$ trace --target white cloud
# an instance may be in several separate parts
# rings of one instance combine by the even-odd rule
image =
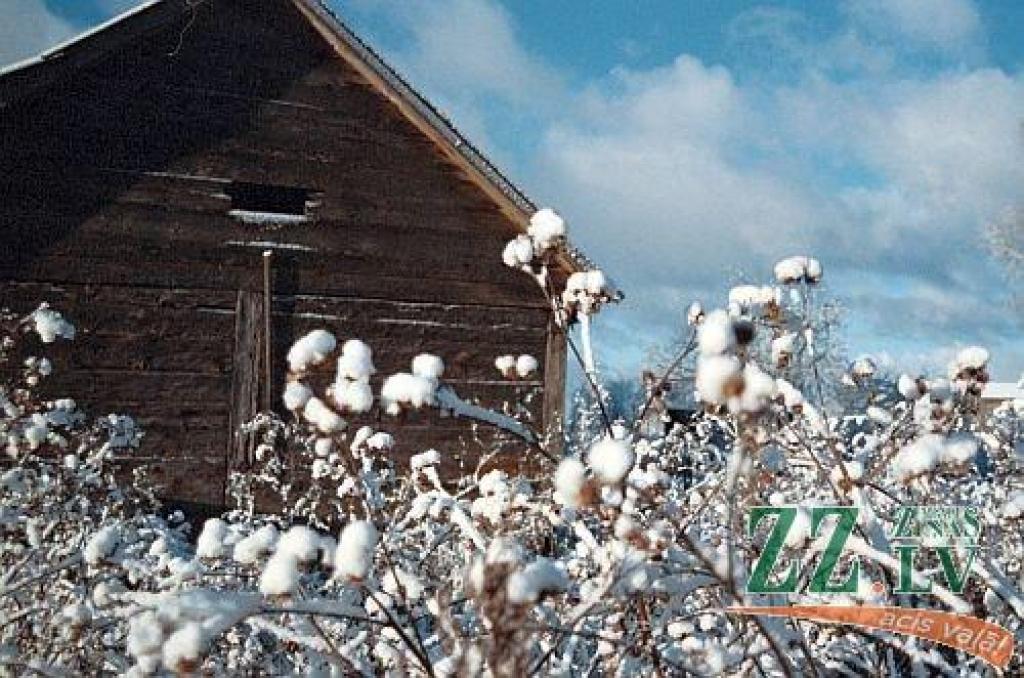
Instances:
[[[627,293],[627,305],[607,318],[615,351],[636,360],[644,347],[624,349],[627,338],[669,336],[678,330],[684,305],[692,298],[720,301],[731,282],[766,277],[778,256],[810,252],[822,258],[835,292],[848,300],[852,350],[889,350],[904,357],[954,342],[982,342],[993,347],[1000,370],[1019,370],[1022,353],[996,270],[981,246],[981,225],[1018,199],[1024,177],[1019,131],[1024,114],[1024,81],[1020,75],[955,61],[981,43],[979,15],[967,0],[851,0],[843,6],[845,19],[831,34],[823,33],[798,12],[768,7],[743,12],[729,27],[730,52],[737,55],[741,72],[684,55],[648,71],[620,67],[574,94],[563,88],[558,73],[523,47],[508,13],[492,0],[377,5],[379,0],[360,0],[384,12],[407,32],[410,40],[391,56],[431,95],[453,104],[458,119],[468,119],[483,131],[497,132],[508,120],[494,117],[495,105],[528,117],[543,130],[538,150],[520,143],[519,161],[529,148],[527,183],[571,218],[575,240],[610,272]],[[908,54],[923,49],[953,57],[954,69],[909,67]]]
[[[372,32],[368,36],[398,70],[480,148],[505,167],[514,166],[522,157],[507,141],[535,134],[542,125],[538,120],[554,113],[567,97],[560,74],[521,45],[512,16],[497,0],[405,0],[398,2],[383,0],[352,0],[344,5],[334,0],[343,16],[355,14],[384,20],[390,39],[377,42]],[[506,143],[494,141],[500,136]]]
[[[923,45],[946,50],[962,48],[978,38],[981,25],[979,13],[971,0],[849,0],[845,7],[852,19],[873,32],[892,35],[911,40]]]
[[[678,314],[666,313],[667,305],[712,292],[719,301],[734,269],[754,278],[765,276],[776,256],[809,251],[825,260],[836,293],[849,299],[852,337],[866,347],[898,346],[904,357],[944,342],[981,342],[995,349],[998,370],[1020,370],[1019,321],[1007,308],[1008,297],[982,244],[982,225],[1017,200],[1024,181],[1021,128],[1024,117],[1024,78],[994,69],[959,70],[911,77],[868,67],[855,76],[830,77],[828,64],[816,63],[788,81],[740,84],[730,71],[682,55],[671,65],[644,72],[622,71],[594,87],[548,132],[540,165],[546,194],[566,208],[590,253],[618,276],[634,310],[623,319],[627,323],[678,323]]]
[[[362,0],[356,4],[364,10],[383,12],[398,26],[408,33],[411,39],[392,54],[402,68],[415,75],[416,80],[453,98],[468,95],[492,94],[512,103],[545,107],[545,101],[559,93],[560,81],[556,71],[535,57],[520,44],[510,14],[495,0],[449,0],[442,2],[411,0],[399,3]]]
[[[611,83],[588,92],[571,116],[551,127],[538,163],[544,173],[547,192],[576,217],[584,244],[601,253],[600,260],[612,270],[636,268],[639,255],[651,258],[643,278],[660,283],[697,284],[726,273],[730,265],[757,262],[766,249],[771,256],[784,254],[787,246],[796,246],[813,223],[813,198],[799,185],[780,180],[773,172],[743,160],[751,122],[758,122],[750,103],[724,67],[706,67],[694,57],[682,56],[671,65],[646,72],[618,71]],[[677,267],[679,261],[702,262],[702,266]],[[766,227],[772,229],[772,239],[763,238]],[[715,238],[706,237],[709,228],[714,230]],[[734,259],[720,256],[727,249]]]
[[[48,10],[43,0],[5,0],[0,5],[0,65],[6,65],[35,55],[73,35],[76,31],[71,25]]]

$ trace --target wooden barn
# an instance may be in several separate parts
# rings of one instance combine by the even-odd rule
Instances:
[[[371,343],[380,376],[407,369],[412,356],[425,350],[445,358],[447,379],[460,394],[494,406],[529,388],[542,392],[532,401],[537,420],[556,421],[563,403],[565,343],[549,324],[545,301],[531,278],[501,265],[502,244],[524,229],[535,206],[319,0],[160,0],[150,2],[48,53],[0,71],[0,222],[3,234],[0,274],[3,305],[24,311],[43,300],[66,314],[80,330],[76,342],[59,350],[55,391],[78,399],[94,413],[121,412],[133,415],[147,432],[139,458],[150,464],[167,497],[208,509],[223,505],[227,474],[251,461],[233,431],[269,399],[278,404],[287,349],[294,339],[317,326]],[[398,453],[407,455],[433,446],[444,451],[450,464],[475,453],[468,423],[429,412],[402,424]],[[506,381],[492,366],[497,354],[531,353],[543,363],[538,378],[527,383]],[[268,392],[264,329],[270,325],[272,374]],[[577,255],[565,254],[557,278],[580,267]],[[269,281],[264,279],[263,252],[270,251]],[[264,296],[269,288],[271,314],[266,323]],[[379,417],[381,429],[395,424]]]

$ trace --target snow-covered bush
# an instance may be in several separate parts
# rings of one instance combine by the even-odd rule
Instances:
[[[55,368],[47,358],[27,355],[42,345],[74,338],[74,327],[58,312],[43,305],[25,318],[1,311],[0,362],[0,434],[6,445],[0,488],[0,675],[97,675],[103,672],[125,672],[130,666],[123,643],[127,620],[120,598],[127,590],[156,590],[160,579],[188,566],[189,548],[182,535],[182,516],[173,517],[174,529],[160,516],[144,467],[125,470],[118,461],[138,447],[141,433],[128,416],[110,415],[91,421],[72,399],[43,399],[39,390]]]
[[[0,665],[13,674],[127,672],[133,675],[782,675],[907,675],[915,665],[926,675],[985,675],[979,660],[902,636],[729,614],[729,605],[797,602],[892,603],[896,569],[888,544],[897,505],[935,504],[977,507],[985,536],[962,596],[937,583],[931,594],[901,595],[899,603],[973,613],[1024,635],[1024,458],[1020,402],[982,416],[978,394],[987,377],[988,353],[974,348],[961,352],[946,375],[886,377],[868,356],[838,367],[832,351],[822,352],[821,264],[809,257],[788,258],[775,268],[776,283],[733,288],[722,309],[689,309],[689,337],[660,371],[644,375],[635,408],[612,407],[590,340],[595,317],[617,294],[600,271],[582,271],[556,290],[549,269],[564,247],[565,223],[546,210],[497,257],[533,278],[548,300],[554,322],[565,331],[592,398],[586,421],[568,441],[537,428],[520,407],[491,411],[465,401],[444,381],[444,356],[418,355],[405,372],[385,376],[377,393],[369,385],[375,371],[371,347],[354,338],[338,342],[344,327],[323,328],[300,339],[288,354],[287,419],[264,413],[245,428],[259,439],[256,467],[230,479],[236,508],[204,523],[192,548],[145,503],[146,493],[120,486],[97,465],[110,450],[97,431],[70,434],[73,408],[37,403],[8,388],[5,428],[19,466],[34,474],[4,476],[5,566],[1,587],[4,642]],[[810,505],[859,505],[862,516],[848,546],[862,559],[857,590],[841,596],[748,594],[745,584],[766,534],[746,532],[748,508],[767,505],[801,505],[783,555],[814,562],[823,545],[811,535]],[[405,461],[393,453],[407,412],[434,407],[505,432],[533,462],[527,477],[488,464],[489,450],[472,470],[453,474],[447,450],[425,450]],[[542,367],[531,356],[494,355],[496,369],[509,380],[529,380]],[[668,424],[668,384],[698,394],[689,420]],[[322,391],[305,382],[308,371],[329,361],[337,361],[337,377]],[[374,428],[350,423],[366,412],[378,413]],[[69,483],[63,495],[38,484]],[[38,378],[43,362],[25,368]],[[859,396],[830,399],[839,390]],[[50,508],[33,508],[26,495]]]

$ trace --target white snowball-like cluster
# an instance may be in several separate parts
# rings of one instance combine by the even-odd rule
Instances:
[[[343,430],[347,425],[344,419],[339,415],[328,405],[319,398],[311,397],[307,402],[303,410],[303,416],[309,423],[315,425],[320,432],[327,434],[337,433]]]
[[[368,380],[376,371],[372,357],[372,351],[369,345],[359,339],[350,339],[343,344],[337,364],[337,378],[357,381]]]
[[[394,439],[389,433],[383,432],[375,432],[370,426],[364,426],[357,430],[350,444],[350,450],[354,453],[359,453],[367,449],[381,451],[391,450],[394,446]]]
[[[127,634],[127,651],[137,662],[125,675],[134,677],[152,675],[158,672],[161,662],[171,675],[199,675],[203,658],[213,640],[229,626],[257,609],[260,603],[258,598],[228,590],[196,589],[182,592],[167,592],[156,594],[157,605],[155,609],[137,610],[129,616]]]
[[[743,368],[740,362],[734,355],[706,355],[698,358],[695,384],[697,392],[702,402],[718,405],[723,405],[743,391]]]
[[[98,565],[111,556],[115,551],[120,541],[120,530],[115,526],[107,526],[102,528],[92,535],[87,542],[83,554],[83,558],[88,565]]]
[[[902,449],[894,460],[894,464],[897,477],[903,480],[909,479],[932,471],[938,465],[943,447],[943,439],[941,435],[935,434],[927,434],[917,439]]]
[[[605,275],[599,268],[587,271],[578,271],[571,274],[566,283],[566,287],[562,294],[563,307],[571,311],[591,314],[595,312],[605,303],[612,299],[612,293]]]
[[[977,454],[979,446],[977,439],[973,435],[966,433],[958,433],[949,436],[945,442],[940,460],[941,463],[957,466],[967,464],[973,461]]]
[[[380,451],[386,451],[394,448],[395,442],[393,436],[386,432],[381,431],[373,434],[366,439],[366,444],[369,449]]]
[[[502,261],[509,267],[530,271],[532,263],[535,257],[555,248],[566,238],[566,226],[564,220],[555,212],[547,207],[534,213],[531,218],[526,234],[522,234],[506,243],[502,253]]]
[[[544,208],[539,210],[532,215],[528,229],[528,234],[533,240],[537,252],[539,253],[555,247],[565,239],[567,231],[565,222],[555,211],[549,208]]]
[[[227,547],[225,543],[229,532],[228,524],[220,518],[211,518],[205,522],[197,540],[196,555],[201,558],[218,558],[224,555]]]
[[[278,541],[275,555],[286,555],[294,558],[300,562],[310,562],[316,559],[320,548],[321,537],[315,530],[303,525],[295,525],[290,528],[282,535]]]
[[[308,333],[295,342],[288,351],[287,358],[291,371],[300,372],[324,361],[329,354],[333,352],[336,346],[336,340],[333,334],[322,329],[317,329]]]
[[[897,479],[904,482],[935,471],[940,465],[961,466],[973,460],[978,450],[978,444],[974,436],[967,434],[946,437],[937,433],[926,433],[905,446],[894,459],[894,471]]]
[[[272,552],[278,539],[278,532],[276,527],[270,523],[261,527],[236,543],[233,552],[234,561],[244,564],[253,564]]]
[[[334,441],[331,439],[326,437],[316,438],[314,445],[314,452],[317,457],[326,458],[334,451]]]
[[[388,377],[382,386],[381,397],[385,410],[388,414],[397,415],[405,405],[414,408],[418,408],[435,403],[436,382],[432,380],[408,373],[397,373]]]
[[[897,388],[899,392],[905,399],[914,401],[924,395],[927,389],[927,385],[922,379],[903,374],[898,379],[897,384]]]
[[[516,370],[517,360],[514,355],[503,355],[496,358],[494,363],[497,370],[505,376],[509,378],[516,376]]]
[[[426,451],[412,456],[410,460],[410,465],[413,470],[417,470],[432,466],[438,466],[441,462],[441,457],[439,452],[433,448]]]
[[[990,357],[988,350],[979,346],[969,346],[960,350],[948,366],[948,376],[950,380],[969,379],[983,381],[988,381],[985,373]]]
[[[311,389],[301,382],[293,381],[288,381],[285,387],[282,399],[287,409],[294,412],[303,409],[313,394]]]
[[[495,368],[505,377],[511,379],[526,379],[539,369],[539,362],[533,356],[525,354],[517,356],[509,354],[500,356],[495,359]]]
[[[413,357],[411,368],[414,375],[428,379],[439,380],[444,371],[444,364],[441,358],[435,355],[427,353],[423,353]]]
[[[577,508],[584,503],[584,490],[587,481],[586,469],[583,463],[574,458],[565,458],[559,464],[554,477],[555,499],[569,508]]]
[[[335,576],[349,581],[358,582],[364,580],[372,569],[374,552],[378,541],[378,533],[373,524],[367,521],[355,521],[350,523],[342,530],[335,554],[334,560]]]
[[[606,277],[602,271],[598,269],[586,271],[579,271],[571,274],[567,282],[566,290],[579,294],[588,294],[594,296],[602,294],[606,290],[607,281]]]
[[[155,612],[147,610],[131,617],[129,621],[127,640],[127,650],[130,655],[136,658],[138,670],[136,674],[149,675],[155,672],[159,665],[164,638],[162,625]]]
[[[566,571],[553,561],[546,558],[538,558],[520,570],[513,573],[507,580],[507,599],[514,604],[520,604],[536,603],[543,593],[564,591],[568,586],[569,580]]]
[[[330,389],[330,395],[340,410],[349,413],[366,413],[373,407],[374,398],[369,379],[376,372],[372,359],[372,351],[368,345],[357,339],[350,339],[343,344],[337,364],[336,378]]]
[[[519,378],[526,378],[535,372],[536,372],[539,366],[537,359],[530,355],[522,354],[516,360],[516,372]]]
[[[755,364],[751,362],[744,366],[742,378],[743,384],[742,392],[738,397],[729,401],[730,410],[756,413],[764,410],[775,397],[777,393],[777,387],[775,379],[765,373]]]
[[[357,381],[341,380],[332,385],[331,394],[337,406],[344,412],[357,413],[366,413],[372,408],[374,400],[373,392],[369,383]]]
[[[733,319],[726,311],[719,309],[708,314],[700,325],[698,332],[698,347],[702,356],[720,355],[735,348],[737,341]]]
[[[33,328],[43,343],[53,343],[59,338],[73,340],[75,336],[75,327],[58,312],[49,308],[47,304],[41,304],[33,313],[31,317]]]
[[[433,405],[436,400],[436,393],[444,367],[443,361],[438,357],[424,352],[413,359],[410,373],[397,373],[388,377],[382,386],[381,399],[386,412],[392,415],[399,415],[404,405],[417,409],[426,405]]]
[[[35,385],[38,381],[38,376],[49,376],[53,370],[53,365],[49,359],[30,356],[24,360],[24,366],[29,370],[36,373],[28,377],[30,385]]]
[[[492,526],[499,527],[506,523],[508,511],[514,507],[527,508],[533,495],[532,489],[526,481],[520,478],[510,481],[507,473],[498,469],[493,469],[480,478],[477,486],[480,496],[472,501],[470,513],[474,518],[489,522]]]
[[[627,476],[634,463],[635,456],[631,445],[624,440],[605,437],[592,445],[588,451],[587,463],[594,473],[595,477],[603,483],[610,485],[618,484]]]
[[[533,259],[534,253],[534,243],[528,235],[519,235],[507,243],[502,254],[502,258],[505,265],[514,268],[528,268]]]
[[[728,296],[729,306],[738,313],[767,306],[778,305],[781,301],[781,291],[778,287],[772,286],[740,285],[731,289]]]
[[[292,527],[278,539],[276,549],[263,568],[259,584],[260,592],[266,595],[281,596],[291,595],[297,590],[301,575],[299,567],[301,563],[314,562],[318,558],[321,542],[320,535],[306,526],[298,525]]]
[[[869,379],[875,375],[878,369],[874,359],[870,356],[859,356],[852,364],[850,368],[851,375],[857,379]]]
[[[773,364],[779,367],[783,367],[788,364],[793,355],[797,337],[796,333],[788,332],[778,337],[774,338],[771,343],[771,355]]]
[[[192,673],[188,669],[197,663],[202,654],[205,645],[201,625],[195,622],[189,622],[171,634],[163,644],[163,662],[165,667],[180,674]]]
[[[777,282],[784,284],[800,282],[815,283],[820,282],[823,272],[820,262],[816,259],[805,256],[794,256],[778,261],[773,269]]]
[[[298,588],[300,580],[299,561],[291,555],[276,552],[266,563],[260,576],[259,587],[260,592],[269,596],[287,596],[293,594]]]

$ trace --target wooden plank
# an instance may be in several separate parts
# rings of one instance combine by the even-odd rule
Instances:
[[[221,263],[198,268],[193,262],[162,259],[155,253],[135,253],[133,267],[124,266],[124,259],[101,257],[94,253],[77,256],[40,256],[28,261],[0,260],[0,279],[30,280],[57,285],[94,282],[101,285],[177,288],[227,288],[257,290],[262,286],[259,273],[250,266],[232,266]],[[379,297],[412,302],[441,302],[518,307],[527,306],[540,307],[545,303],[534,295],[527,298],[505,285],[487,282],[467,282],[456,279],[449,280],[423,279],[412,282],[398,271],[375,274],[356,274],[341,270],[332,262],[324,261],[313,266],[297,268],[275,279],[275,288],[285,293],[322,294],[332,296]]]
[[[148,464],[150,476],[156,483],[162,486],[158,494],[162,498],[220,507],[224,506],[224,496],[227,476],[225,462],[222,456],[216,460],[204,460],[191,458],[186,460],[156,460]]]
[[[358,273],[396,267],[414,267],[409,274],[442,279],[453,277],[453,270],[466,273],[461,279],[502,282],[529,295],[541,297],[540,291],[528,277],[503,265],[500,253],[506,241],[504,237],[479,232],[448,232],[412,226],[349,225],[325,220],[270,229],[241,223],[224,212],[209,215],[169,213],[165,209],[137,206],[127,207],[119,206],[92,217],[58,242],[51,243],[46,252],[56,255],[67,255],[75,252],[100,253],[104,241],[111,245],[108,256],[138,249],[142,254],[172,252],[176,257],[205,261],[226,260],[233,264],[241,260],[249,261],[267,247],[264,243],[281,243],[281,253],[300,265],[310,262],[317,263],[325,257],[346,257],[346,264]],[[118,237],[118,243],[109,243],[112,237]],[[37,222],[43,229],[47,221]]]
[[[543,370],[544,380],[543,420],[545,432],[551,434],[549,450],[559,456],[563,449],[563,441],[565,406],[565,389],[567,348],[565,332],[559,328],[552,319],[549,324]]]
[[[71,303],[110,306],[155,307],[161,310],[177,310],[208,311],[212,313],[223,310],[233,313],[237,298],[237,292],[211,289],[151,288],[140,286],[111,286],[92,283],[80,284],[57,284],[32,280],[2,280],[0,286],[5,300],[13,299],[33,307],[40,301],[47,301],[56,306]]]
[[[120,412],[143,414],[154,412],[166,412],[172,416],[185,416],[191,413],[208,412],[212,415],[227,415],[230,390],[230,383],[227,376],[184,372],[163,372],[111,369],[79,369],[63,374],[56,372],[50,380],[56,390],[89,405],[93,411],[103,410],[92,404],[101,401]]]
[[[271,387],[262,378],[265,368],[264,360],[266,315],[262,295],[257,292],[239,291],[235,330],[231,394],[231,415],[228,428],[228,440],[227,455],[229,468],[233,470],[246,469],[255,461],[255,449],[258,443],[254,435],[241,434],[240,427],[253,419],[259,411],[266,396],[265,391]]]

